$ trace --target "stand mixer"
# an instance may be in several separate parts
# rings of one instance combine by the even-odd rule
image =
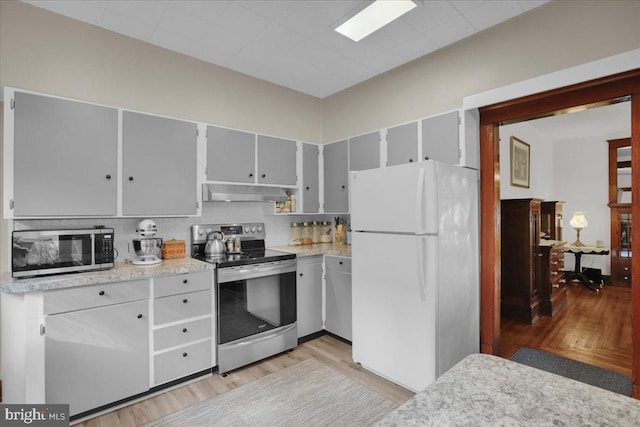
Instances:
[[[139,222],[136,227],[136,233],[141,237],[137,239],[133,239],[133,246],[136,256],[132,261],[132,264],[137,265],[154,265],[162,262],[160,257],[162,246],[162,238],[152,237],[156,235],[157,230],[157,226],[153,220],[146,219]]]

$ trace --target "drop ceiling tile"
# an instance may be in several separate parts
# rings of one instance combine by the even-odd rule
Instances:
[[[194,56],[199,52],[199,46],[198,42],[186,37],[164,29],[162,28],[156,28],[151,38],[151,43],[158,45],[167,49],[187,55]]]
[[[448,1],[432,0],[427,0],[403,16],[399,19],[406,22],[419,32],[424,32],[429,31],[432,26],[454,19],[460,16],[460,14]]]
[[[148,21],[143,21],[133,17],[116,13],[105,9],[101,26],[106,29],[134,38],[151,43],[151,38],[156,27],[156,24]]]
[[[77,2],[77,4],[66,1],[49,0],[47,1],[37,2],[33,2],[33,4],[47,9],[53,12],[67,16],[71,18],[89,23],[95,25],[100,25],[106,4],[106,0],[88,0]]]
[[[209,22],[214,23],[218,21],[224,11],[232,2],[227,0],[217,0],[213,1],[209,0],[185,0],[183,1],[176,1],[166,2],[174,9],[176,9],[192,15]]]
[[[518,2],[510,1],[489,1],[487,2],[481,2],[475,7],[461,12],[465,17],[473,26],[476,30],[480,31],[507,20],[522,13],[523,11]]]
[[[376,31],[366,38],[385,49],[391,50],[397,46],[400,46],[404,43],[417,38],[421,37],[420,33],[407,23],[401,20],[397,20]]]
[[[456,42],[475,33],[476,31],[470,23],[461,15],[453,15],[450,20],[432,26],[426,31],[423,34],[437,46],[440,48]]]
[[[174,8],[170,3],[166,8],[162,17],[158,23],[158,27],[169,32],[182,36],[195,41],[199,41],[204,35],[207,29],[213,24],[201,19],[196,15]]]
[[[133,0],[129,1],[117,0],[109,0],[107,2],[105,11],[113,12],[125,17],[153,23],[157,23],[161,17],[167,5],[158,1],[150,0]]]

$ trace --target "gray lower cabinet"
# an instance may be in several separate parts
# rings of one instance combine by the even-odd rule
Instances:
[[[329,213],[345,213],[349,211],[349,183],[350,179],[349,174],[348,144],[347,140],[337,142],[325,145],[323,150],[324,162],[324,212]]]
[[[349,143],[350,171],[358,171],[380,167],[380,144],[381,140],[379,131],[355,137],[349,139]]]
[[[258,183],[262,184],[285,185],[295,186],[297,183],[296,158],[297,146],[296,141],[262,135],[258,135],[257,143],[258,161]]]
[[[415,162],[419,161],[418,156],[418,122],[413,122],[387,129],[387,166],[391,166],[396,165]]]
[[[47,403],[70,403],[70,415],[74,415],[147,391],[149,387],[149,372],[148,301],[144,300],[52,315],[45,317],[45,398]]]
[[[148,215],[195,215],[197,211],[196,149],[197,135],[197,127],[195,123],[125,111],[123,117],[123,214],[135,216]]]
[[[459,158],[459,124],[458,111],[448,113],[424,119],[421,121],[422,129],[422,153],[425,160],[429,159],[444,162],[451,164],[458,164]]]
[[[117,199],[117,156],[118,114],[117,109],[19,92],[15,92],[14,140],[14,216],[79,216],[116,215]]]
[[[302,145],[303,153],[302,159],[303,159],[302,197],[302,212],[307,213],[318,213],[320,209],[319,200],[319,147],[314,144],[308,144],[306,143]]]
[[[352,298],[351,275],[351,260],[347,258],[327,256],[325,258],[326,311],[325,318],[325,329],[330,332],[343,338],[350,341],[352,340]]]
[[[296,291],[297,303],[297,324],[298,338],[306,336],[323,330],[322,307],[322,256],[314,256],[312,257],[302,257],[298,258]]]
[[[212,126],[207,126],[207,179],[217,181],[225,181],[245,183],[255,183],[255,151],[256,135],[252,133]]]

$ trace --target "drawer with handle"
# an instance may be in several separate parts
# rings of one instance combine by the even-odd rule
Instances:
[[[206,340],[159,354],[154,356],[154,384],[159,385],[175,379],[178,379],[188,375],[208,369],[212,367],[212,340]]]
[[[153,300],[154,325],[157,325],[182,320],[198,316],[209,315],[212,313],[211,296],[211,291],[207,290],[177,295],[167,296]]]
[[[349,258],[340,257],[326,256],[325,259],[326,269],[329,270],[338,271],[346,273],[351,273],[351,259]]]
[[[44,312],[45,315],[60,313],[134,301],[147,299],[149,294],[149,280],[136,280],[138,281],[119,282],[93,285],[89,285],[45,292],[43,296]]]
[[[212,287],[212,281],[213,279],[211,271],[193,273],[171,276],[155,278],[154,281],[154,296],[155,298],[203,290],[210,290]]]
[[[172,347],[186,344],[195,341],[212,337],[212,320],[211,317],[183,323],[175,325],[169,326],[154,330],[153,334],[154,346],[153,344],[154,351],[158,351]]]

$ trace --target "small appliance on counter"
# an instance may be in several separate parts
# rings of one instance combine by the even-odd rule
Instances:
[[[154,221],[147,219],[141,221],[137,224],[136,233],[141,237],[133,240],[133,246],[136,256],[132,261],[132,264],[137,265],[154,265],[162,262],[160,257],[162,248],[162,238],[154,237],[157,232],[157,226]]]

